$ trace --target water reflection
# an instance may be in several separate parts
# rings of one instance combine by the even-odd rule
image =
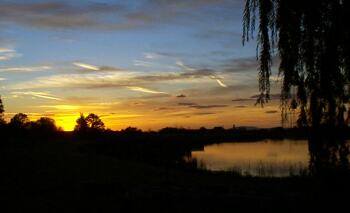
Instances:
[[[315,175],[339,175],[339,172],[349,172],[349,143],[344,140],[335,140],[335,137],[329,138],[318,135],[311,136],[309,140],[267,140],[255,142],[248,142],[224,143],[205,146],[203,151],[192,151],[191,158],[197,160],[198,166],[213,171],[234,171],[243,175],[264,176],[271,176],[280,177],[294,175],[304,175],[308,174]]]
[[[245,143],[224,143],[205,146],[203,151],[192,151],[192,157],[196,158],[206,169],[214,171],[237,171],[242,174],[246,174],[262,176],[287,176],[304,172],[307,168],[309,163],[308,142],[305,140],[273,140],[266,140],[262,141]]]

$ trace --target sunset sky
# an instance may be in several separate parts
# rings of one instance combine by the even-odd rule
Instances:
[[[280,116],[278,96],[279,86],[276,69],[273,70],[272,83],[272,101],[263,108],[254,105],[258,92],[256,54],[256,43],[252,41],[242,46],[242,15],[244,0],[137,0],[129,1],[107,0],[1,0],[0,8],[0,93],[4,103],[7,119],[20,112],[26,113],[34,120],[42,116],[52,117],[64,130],[72,130],[80,112],[87,114],[91,112],[98,114],[109,128],[116,130],[132,126],[146,130],[151,129],[155,130],[166,126],[191,128],[220,126],[229,127],[233,125],[267,127],[280,126]]]

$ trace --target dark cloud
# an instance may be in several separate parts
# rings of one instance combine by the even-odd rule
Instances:
[[[99,71],[120,71],[124,69],[122,69],[117,67],[107,66],[101,66],[100,68],[99,66]]]
[[[217,108],[221,108],[229,106],[227,105],[192,105],[188,107],[199,109],[204,109]]]
[[[197,104],[195,103],[185,102],[182,102],[178,103],[178,105],[183,106],[197,106]]]
[[[257,57],[253,56],[254,57],[236,58],[225,60],[222,66],[222,69],[227,72],[235,72],[252,71],[256,72],[257,71],[259,67],[259,63],[258,62]],[[275,66],[275,69],[278,64],[279,64],[280,60],[278,56],[272,56],[273,66]]]
[[[248,101],[252,101],[252,99],[250,98],[236,98],[238,99],[233,99],[232,102],[239,102]]]
[[[178,95],[175,97],[180,98],[185,98],[187,96],[183,94],[179,94],[181,95]]]
[[[249,57],[245,58],[236,58],[227,60],[223,65],[223,69],[227,72],[240,72],[245,71],[252,70],[256,71],[258,67],[258,62],[256,58],[257,57]]]
[[[204,92],[208,95],[215,95],[219,96],[220,95],[224,95],[234,93],[238,91],[242,91],[248,89],[254,88],[255,86],[256,85],[252,85],[244,84],[243,83],[241,84],[230,85],[225,88],[221,87],[215,87],[210,89]]]
[[[196,23],[200,24],[204,18],[208,21],[214,21],[212,20],[223,21],[228,21],[227,16],[232,17],[233,11],[236,8],[239,12],[240,17],[241,15],[241,8],[243,4],[240,0],[179,0],[175,1],[171,0],[146,0],[143,4],[134,11],[127,14],[128,20],[133,23],[137,23],[140,25],[150,25],[168,23],[174,23],[187,24]],[[221,12],[220,17],[217,14],[219,8]],[[205,16],[202,15],[205,10]]]
[[[242,35],[242,33],[240,32],[236,32],[224,30],[215,30],[211,29],[211,30],[200,31],[200,32],[195,33],[195,37],[201,39],[227,39],[231,40],[236,37],[241,37]]]
[[[175,58],[179,58],[188,57],[189,55],[185,53],[177,52],[156,52],[157,55],[165,57]]]
[[[194,112],[196,113],[188,112],[182,112],[180,113],[170,114],[167,116],[178,117],[182,117],[189,118],[193,116],[198,116],[213,115],[219,113],[217,112]]]
[[[80,29],[85,28],[92,28],[105,25],[104,20],[100,17],[107,14],[116,14],[123,10],[123,6],[115,4],[103,4],[99,3],[79,4],[75,4],[62,1],[51,1],[49,2],[32,2],[28,3],[4,2],[0,3],[0,20],[3,22],[7,22],[40,28],[67,28],[71,29],[76,28]]]
[[[2,1],[0,4],[0,19],[2,22],[19,24],[38,28],[51,29],[59,28],[70,29],[86,29],[109,30],[124,30],[146,28],[167,24],[177,23],[182,25],[187,24],[198,24],[203,23],[203,18],[207,21],[226,22],[233,19],[232,14],[241,16],[242,1],[238,0],[179,0],[175,1],[167,0],[149,0],[141,1],[141,4],[133,5],[111,3],[91,3],[91,1],[52,1],[45,2],[29,2],[21,3],[10,1]],[[232,13],[233,9],[237,9],[237,13]],[[220,16],[217,15],[220,8]]]
[[[265,111],[265,113],[270,114],[278,113],[278,111],[276,110],[268,110],[270,111]]]
[[[196,113],[192,114],[194,115],[213,115],[218,113],[216,112],[198,112]]]
[[[171,110],[174,108],[166,107],[158,107],[160,108],[156,108],[155,111],[162,111],[167,110]]]
[[[203,109],[218,108],[226,107],[229,105],[203,105],[190,102],[179,102],[181,103],[177,103],[179,104],[177,105],[184,106],[191,108],[199,109]]]
[[[279,100],[281,96],[281,94],[270,94],[270,99],[273,100]],[[256,95],[254,95],[249,98],[256,99],[260,97],[260,95],[258,94]]]

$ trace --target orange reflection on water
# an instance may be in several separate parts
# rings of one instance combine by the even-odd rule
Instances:
[[[253,175],[274,176],[287,176],[292,172],[296,172],[308,166],[309,158],[307,141],[283,140],[276,141],[268,140],[257,142],[225,143],[206,146],[203,151],[196,151],[192,152],[192,156],[204,164],[207,169],[214,171],[220,171],[239,170],[243,173],[248,173]],[[261,174],[262,171],[266,174]]]

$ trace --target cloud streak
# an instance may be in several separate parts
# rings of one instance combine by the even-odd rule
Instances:
[[[227,88],[227,85],[223,83],[221,79],[217,76],[211,75],[210,78],[216,80],[216,81],[221,87],[226,88]]]
[[[164,74],[163,73],[151,75],[145,75],[142,73],[132,71],[120,70],[117,72],[101,72],[95,73],[73,74],[54,75],[42,77],[39,77],[29,81],[26,81],[11,85],[6,88],[11,89],[26,89],[49,88],[82,88],[87,89],[98,88],[102,88],[133,87],[138,87],[142,85],[158,82],[162,82],[178,80],[188,80],[206,78],[210,76],[215,71],[208,69],[203,69],[199,70],[196,70],[192,72],[170,73]],[[100,68],[101,70],[106,68]]]
[[[127,88],[133,91],[143,92],[143,93],[158,94],[167,94],[169,93],[154,90],[141,87],[128,86]]]
[[[220,79],[216,79],[217,82],[221,87],[226,88],[227,88],[227,85],[223,83]]]
[[[57,97],[45,92],[38,92],[28,91],[26,92],[14,92],[10,93],[16,96],[21,95],[26,95],[35,97],[45,99],[61,101],[64,99]]]
[[[98,67],[93,65],[77,62],[75,62],[72,64],[78,67],[90,70],[98,71],[101,69]]]
[[[193,68],[184,64],[184,62],[180,60],[177,60],[176,63],[177,66],[185,70],[186,71],[194,71],[197,70]]]
[[[34,66],[32,67],[0,67],[0,72],[17,72],[21,73],[30,72],[39,72],[46,71],[52,69],[52,67],[48,66]]]
[[[5,61],[10,60],[15,57],[17,56],[16,50],[7,48],[0,48],[0,61]]]

